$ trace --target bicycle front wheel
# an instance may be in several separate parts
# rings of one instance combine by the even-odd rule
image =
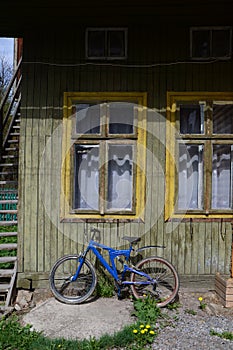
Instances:
[[[153,280],[149,281],[147,277],[141,275],[134,272],[131,275],[131,283],[132,281],[131,289],[134,296],[137,299],[145,297],[146,295],[150,295],[157,300],[158,307],[164,307],[175,299],[179,289],[179,278],[177,273],[173,265],[166,260],[162,258],[158,257],[148,257],[138,262],[134,269],[146,273]]]
[[[60,301],[69,304],[77,304],[81,303],[90,297],[94,291],[97,283],[97,278],[95,270],[93,266],[90,261],[85,258],[79,274],[75,282],[70,279],[74,276],[78,268],[79,264],[79,259],[78,255],[68,255],[62,257],[58,260],[57,260],[52,269],[49,277],[51,290],[55,297]]]

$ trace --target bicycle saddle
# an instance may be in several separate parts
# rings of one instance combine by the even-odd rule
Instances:
[[[123,240],[128,240],[131,244],[136,243],[142,240],[141,239],[140,237],[133,237],[125,236],[121,238],[125,239]]]

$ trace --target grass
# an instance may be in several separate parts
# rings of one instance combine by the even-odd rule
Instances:
[[[133,331],[134,325],[130,325],[112,336],[108,335],[104,335],[99,339],[92,338],[83,340],[50,339],[45,337],[40,333],[32,330],[30,325],[22,327],[16,317],[12,317],[8,319],[0,321],[0,350],[6,349],[9,350],[42,350],[53,350],[57,349],[64,350],[95,350],[108,349],[114,346],[117,347],[127,347],[133,342],[134,338]]]
[[[50,339],[45,337],[42,333],[34,331],[30,325],[22,326],[17,317],[13,315],[6,319],[5,318],[0,321],[0,350],[42,350],[96,350],[100,350],[118,348],[124,348],[130,350],[137,350],[150,349],[154,339],[157,334],[154,327],[158,318],[161,316],[161,311],[155,304],[154,300],[149,297],[147,297],[141,300],[134,301],[135,315],[137,315],[137,320],[135,323],[125,327],[120,331],[112,335],[106,334],[98,339],[93,337],[88,339],[82,340]],[[146,317],[147,312],[149,316]]]
[[[217,336],[223,339],[225,339],[233,341],[233,333],[231,332],[225,331],[221,333],[217,332],[213,330],[210,330],[210,335],[215,336]]]

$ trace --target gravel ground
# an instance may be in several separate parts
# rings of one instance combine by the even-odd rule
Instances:
[[[168,311],[164,308],[163,313],[168,314],[170,318],[161,321],[158,323],[159,333],[153,344],[152,349],[161,350],[187,350],[185,349],[194,350],[218,350],[225,349],[223,350],[233,349],[233,341],[223,339],[217,336],[210,335],[210,329],[220,333],[227,331],[229,332],[233,332],[233,309],[227,309],[222,306],[221,305],[216,297],[215,293],[206,293],[205,295],[201,295],[206,306],[205,310],[201,310],[199,307],[200,302],[198,300],[199,294],[180,293],[180,307]],[[161,329],[163,323],[167,323],[166,327]]]

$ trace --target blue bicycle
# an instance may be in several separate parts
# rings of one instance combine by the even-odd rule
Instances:
[[[83,302],[89,298],[93,293],[95,289],[97,281],[97,276],[93,264],[86,258],[87,252],[92,251],[96,257],[114,279],[118,292],[118,297],[121,297],[122,292],[126,287],[130,287],[133,295],[137,299],[150,295],[156,299],[159,307],[163,307],[172,302],[178,294],[179,286],[179,277],[173,265],[162,257],[152,256],[142,259],[135,265],[129,265],[131,252],[135,250],[134,247],[141,239],[137,237],[122,237],[130,243],[129,249],[114,249],[93,240],[96,234],[100,235],[100,231],[94,227],[92,230],[93,234],[86,249],[78,255],[66,255],[57,260],[52,269],[49,277],[51,290],[55,297],[60,301],[69,304],[78,304]],[[108,251],[110,264],[106,260],[101,253],[101,249]],[[116,264],[116,259],[123,265],[119,274]],[[138,252],[153,246],[148,246],[137,249]],[[165,248],[162,245],[156,247]]]

